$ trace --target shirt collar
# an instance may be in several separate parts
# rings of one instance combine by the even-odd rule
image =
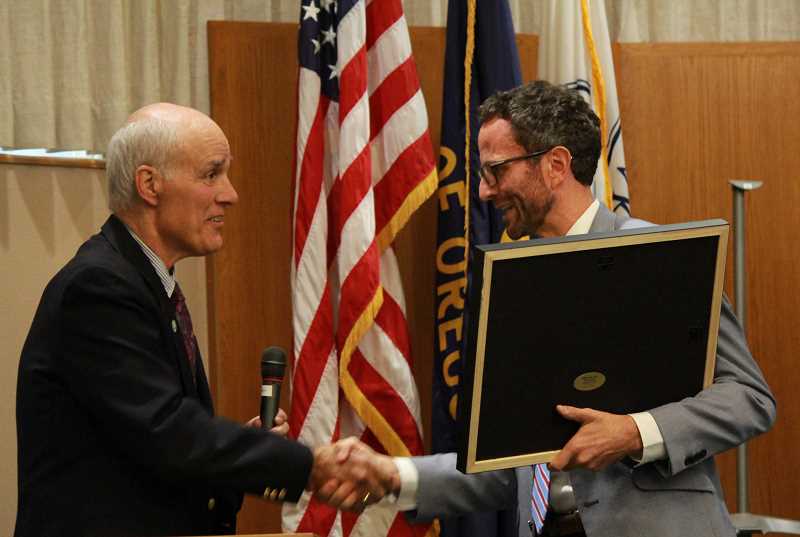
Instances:
[[[174,270],[170,271],[165,264],[157,254],[141,240],[133,230],[125,224],[127,230],[133,238],[139,245],[144,253],[151,263],[159,278],[166,292],[168,297],[172,297],[176,283],[174,275]]]
[[[596,199],[593,201],[571,227],[566,234],[568,236],[588,233],[590,228],[599,208],[599,201]]]

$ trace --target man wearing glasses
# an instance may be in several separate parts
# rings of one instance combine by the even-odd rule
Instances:
[[[482,510],[513,509],[508,536],[552,535],[601,537],[682,536],[735,536],[735,531],[725,505],[713,456],[770,429],[775,419],[776,403],[748,348],[745,337],[726,300],[722,303],[714,383],[696,396],[635,415],[620,415],[559,405],[556,410],[565,418],[580,423],[579,430],[550,464],[509,470],[463,475],[455,469],[455,453],[385,461],[383,467],[399,476],[398,500],[410,517],[418,521]],[[649,224],[612,213],[592,196],[591,185],[601,151],[599,119],[579,94],[562,87],[538,81],[490,97],[480,108],[482,126],[477,140],[482,161],[480,199],[492,201],[501,212],[510,238],[526,236],[549,237],[600,232]]]

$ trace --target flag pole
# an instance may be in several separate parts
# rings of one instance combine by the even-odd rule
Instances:
[[[733,219],[734,229],[734,288],[735,311],[743,330],[746,335],[746,286],[745,241],[744,230],[745,226],[744,195],[747,191],[756,190],[764,184],[760,181],[742,181],[730,180],[733,192],[734,215]],[[743,443],[737,447],[737,508],[740,513],[749,512],[749,501],[748,492],[749,488],[747,443]]]
[[[765,534],[775,532],[800,535],[800,522],[792,520],[753,514],[749,513],[749,488],[747,443],[743,443],[737,447],[737,508],[739,512],[731,515],[737,531],[737,537],[749,537],[756,534]],[[756,190],[764,184],[760,181],[730,180],[733,193],[734,262],[734,289],[735,311],[745,333],[747,308],[746,293],[745,233],[745,221],[744,198],[746,192]]]

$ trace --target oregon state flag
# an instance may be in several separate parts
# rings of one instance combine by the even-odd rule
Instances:
[[[434,453],[455,451],[457,395],[461,373],[466,323],[464,316],[468,273],[469,245],[499,242],[503,229],[502,218],[492,205],[480,201],[478,195],[480,161],[477,146],[479,123],[477,109],[484,100],[497,91],[510,89],[521,84],[519,60],[510,10],[506,0],[450,0],[448,4],[447,38],[444,80],[438,194],[438,216],[435,329],[432,413],[432,446]],[[504,524],[505,516],[490,513],[442,520],[442,535],[446,537],[489,536],[496,535],[498,526]]]

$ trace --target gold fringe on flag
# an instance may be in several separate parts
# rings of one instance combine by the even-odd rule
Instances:
[[[464,166],[465,174],[465,189],[464,248],[464,274],[467,274],[468,267],[470,232],[470,205],[471,191],[470,176],[471,172],[470,165],[471,129],[470,118],[472,66],[474,53],[475,39],[475,24],[476,0],[469,0],[467,7],[467,17],[466,40],[464,64],[465,71],[464,84],[465,130],[465,162]]]
[[[591,60],[592,68],[592,85],[595,104],[595,108],[600,119],[601,137],[601,163],[605,185],[603,201],[608,208],[613,210],[613,188],[608,168],[608,143],[607,136],[608,130],[606,112],[606,99],[605,84],[599,57],[597,53],[591,25],[591,20],[589,12],[588,0],[581,0],[582,22],[584,36]]]
[[[438,177],[435,165],[424,179],[408,194],[402,204],[398,209],[395,214],[378,234],[377,239],[378,248],[381,254],[390,246],[399,232],[406,224],[411,216],[436,190],[438,182]]]

